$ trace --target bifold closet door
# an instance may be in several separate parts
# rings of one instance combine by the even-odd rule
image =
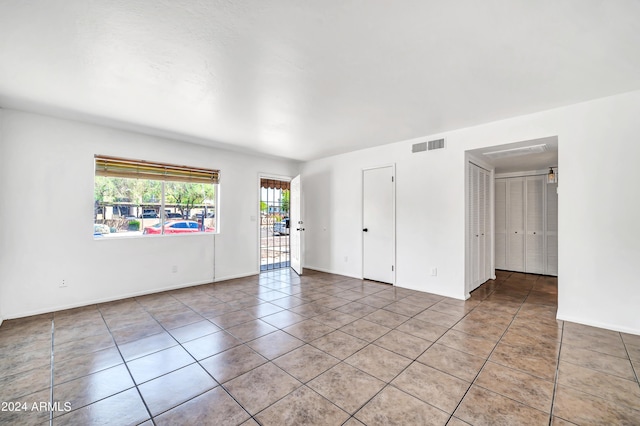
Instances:
[[[546,184],[546,215],[547,219],[546,234],[546,248],[547,252],[546,257],[547,258],[545,274],[557,276],[558,274],[558,204],[557,184]]]
[[[495,232],[494,236],[495,246],[495,269],[506,269],[507,265],[507,210],[507,181],[504,179],[496,179],[494,195],[495,199]]]
[[[544,204],[545,176],[532,176],[526,178],[526,249],[525,272],[530,273],[541,274],[545,274],[544,223]]]
[[[514,271],[525,271],[525,178],[513,178],[507,180],[507,193],[508,197],[507,202],[508,234],[507,243],[507,269]]]

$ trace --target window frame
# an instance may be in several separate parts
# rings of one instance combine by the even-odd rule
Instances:
[[[160,234],[144,234],[144,211],[150,207],[144,202],[138,202],[134,204],[130,201],[124,202],[136,207],[135,220],[140,220],[138,232],[119,232],[121,238],[142,238],[147,237],[219,234],[220,219],[219,214],[219,189],[220,169],[209,169],[142,160],[136,160],[95,154],[94,162],[94,240],[109,239],[112,238],[101,238],[104,234],[95,232],[97,220],[96,206],[99,206],[96,194],[96,187],[97,177],[132,179],[143,181],[156,181],[160,183],[160,202],[156,211],[160,222],[151,226],[160,228]],[[174,233],[166,233],[165,228],[168,223],[174,220],[192,221],[189,217],[180,219],[167,217],[167,205],[175,205],[167,202],[167,183],[196,184],[212,185],[213,192],[212,205],[214,213],[214,217],[204,217],[204,212],[207,208],[206,198],[199,204],[195,204],[187,210],[187,217],[191,210],[201,208],[194,206],[204,205],[202,223],[198,219],[193,220],[198,226],[198,231],[194,232]],[[104,225],[105,217],[106,203],[101,206]],[[189,223],[185,223],[185,230],[195,229]],[[213,225],[207,225],[204,219],[212,219]],[[212,227],[214,231],[206,231]],[[175,203],[176,207],[181,203]],[[122,211],[120,206],[117,210]]]

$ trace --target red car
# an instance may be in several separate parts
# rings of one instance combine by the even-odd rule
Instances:
[[[199,223],[195,221],[185,220],[167,222],[164,227],[164,234],[173,234],[194,233],[201,232]],[[161,224],[159,223],[150,227],[145,227],[142,234],[162,234]],[[210,227],[206,227],[204,232],[214,232],[214,228]]]

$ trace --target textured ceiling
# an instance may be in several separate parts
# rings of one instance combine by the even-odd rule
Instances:
[[[305,160],[446,131],[640,88],[640,2],[636,0],[565,0],[357,1],[161,0],[0,0],[0,106],[32,110],[187,140],[202,144]]]

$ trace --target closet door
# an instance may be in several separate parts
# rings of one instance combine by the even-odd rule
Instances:
[[[506,269],[507,265],[507,210],[507,180],[503,179],[495,179],[495,225],[494,223],[495,230],[494,238],[495,244],[495,269]]]
[[[492,231],[491,216],[491,176],[489,171],[483,170],[485,183],[485,191],[484,212],[485,210],[484,231],[481,233],[484,238],[484,245],[483,249],[484,257],[484,272],[482,282],[485,282],[491,278],[491,263],[492,259],[491,240],[490,236]]]
[[[525,265],[525,178],[514,178],[507,181],[507,193],[508,197],[507,204],[508,231],[507,246],[507,269],[515,271],[525,271]]]
[[[558,274],[558,204],[557,183],[555,184],[547,184],[546,199],[546,226],[546,251],[546,274],[557,276]]]
[[[545,176],[532,176],[526,178],[526,249],[525,272],[530,273],[541,274],[545,273],[544,240],[544,202]]]
[[[470,166],[469,172],[470,180],[470,186],[471,208],[470,217],[471,221],[470,225],[471,273],[471,279],[472,289],[476,288],[480,277],[479,274],[480,265],[479,256],[479,218],[479,168],[471,163]]]
[[[486,207],[488,196],[486,176],[486,171],[482,169],[479,169],[478,182],[479,187],[478,196],[478,262],[479,266],[478,271],[478,284],[482,283],[487,280],[486,275],[487,270],[486,265],[488,254],[485,249],[486,235],[486,221],[488,214]]]

